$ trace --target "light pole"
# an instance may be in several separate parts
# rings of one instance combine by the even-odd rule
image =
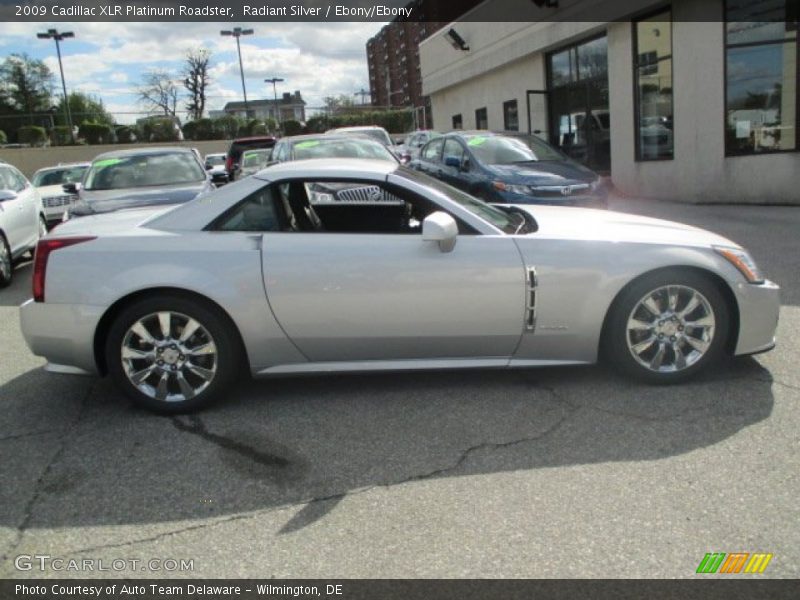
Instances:
[[[240,36],[251,35],[254,33],[254,29],[242,29],[241,27],[237,27],[232,30],[223,30],[219,32],[223,36],[232,36],[236,38],[237,48],[240,70],[241,79],[243,92],[246,117],[248,117],[249,108],[247,99],[245,82],[241,52],[240,43]]]
[[[272,83],[273,87],[275,112],[276,116],[276,121],[279,128],[281,123],[280,114],[280,110],[278,104],[276,87],[276,83],[286,81],[282,78],[275,77],[268,79],[263,80],[268,83]]]
[[[75,37],[73,32],[60,32],[56,29],[49,29],[44,33],[37,33],[37,38],[42,39],[51,39],[55,40],[62,84],[62,88],[64,96],[64,106],[66,122],[69,129],[71,142],[75,145],[75,140],[66,87],[60,49],[60,41],[69,38]]]
[[[354,93],[354,96],[361,96],[361,105],[363,106],[365,103],[365,98],[367,95],[371,95],[371,92],[362,88],[362,89]]]

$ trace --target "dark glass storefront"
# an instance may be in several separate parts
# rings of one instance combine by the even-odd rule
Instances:
[[[610,171],[610,129],[608,75],[608,58],[607,37],[602,35],[549,54],[547,64],[549,116],[549,133],[550,141],[571,157],[595,170],[606,172]]]

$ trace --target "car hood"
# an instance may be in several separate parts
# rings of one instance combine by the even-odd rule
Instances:
[[[106,190],[89,190],[81,189],[80,194],[80,201],[89,205],[91,213],[101,213],[136,207],[141,207],[183,203],[193,199],[200,193],[209,189],[207,182],[205,182],[167,186]]]
[[[570,207],[517,205],[516,207],[533,215],[539,227],[537,232],[527,236],[561,239],[597,240],[616,242],[657,243],[706,247],[717,245],[739,247],[736,243],[715,233],[691,226],[675,222],[613,211],[588,209]]]
[[[487,169],[503,181],[511,184],[534,185],[564,185],[574,183],[590,183],[598,178],[596,173],[580,165],[565,161],[533,161],[524,163],[495,165],[487,165]]]
[[[49,198],[63,196],[67,196],[72,195],[64,191],[63,187],[60,183],[56,185],[42,186],[36,188],[42,198]]]
[[[142,208],[126,209],[100,214],[84,216],[77,218],[71,219],[56,226],[52,231],[52,235],[57,236],[117,234],[124,231],[133,231],[150,219],[168,212],[175,208],[175,206],[159,206]]]

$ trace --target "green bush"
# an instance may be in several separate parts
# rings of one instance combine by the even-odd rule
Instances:
[[[113,131],[110,125],[84,121],[79,128],[79,136],[86,140],[87,143],[92,145],[99,144],[105,144],[112,143],[114,139]]]
[[[136,141],[137,137],[134,128],[126,125],[122,125],[115,128],[115,132],[117,143],[132,143]]]
[[[284,120],[281,125],[282,131],[285,136],[289,136],[298,135],[302,133],[303,129],[301,123],[297,121],[292,119]]]
[[[411,129],[413,122],[412,112],[404,110],[393,110],[389,111],[374,111],[327,116],[323,115],[311,117],[307,122],[307,127],[310,132],[320,133],[332,128],[358,126],[379,126],[385,128],[389,133],[396,134],[403,133]]]
[[[210,140],[221,139],[220,132],[214,127],[214,121],[208,118],[204,118],[196,121],[192,121],[185,124],[183,129],[185,138],[193,140]]]
[[[224,116],[213,119],[213,124],[215,133],[218,137],[214,139],[231,139],[238,136],[243,128],[244,122],[241,118],[230,115]]]
[[[0,144],[4,144],[7,143],[7,137],[6,133],[2,130],[0,130]]]
[[[66,126],[56,126],[51,129],[49,133],[51,145],[58,146],[71,145],[73,141],[70,132],[70,128]]]
[[[22,144],[27,144],[33,146],[41,146],[45,144],[48,139],[46,131],[43,127],[35,126],[22,126],[17,131],[18,142]]]
[[[172,142],[179,141],[179,130],[175,122],[169,118],[152,118],[140,124],[141,141],[150,142]]]

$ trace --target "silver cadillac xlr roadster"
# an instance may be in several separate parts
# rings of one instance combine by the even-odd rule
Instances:
[[[676,223],[606,211],[542,206],[493,206],[417,172],[386,162],[330,159],[283,163],[172,209],[124,211],[75,219],[58,227],[38,243],[34,264],[33,298],[21,306],[22,331],[32,352],[46,358],[51,371],[109,376],[139,404],[160,412],[193,410],[226,393],[242,373],[263,376],[327,372],[505,367],[583,364],[605,358],[623,373],[654,383],[680,382],[725,356],[755,353],[773,348],[779,308],[778,286],[764,279],[746,249],[716,234]]]

